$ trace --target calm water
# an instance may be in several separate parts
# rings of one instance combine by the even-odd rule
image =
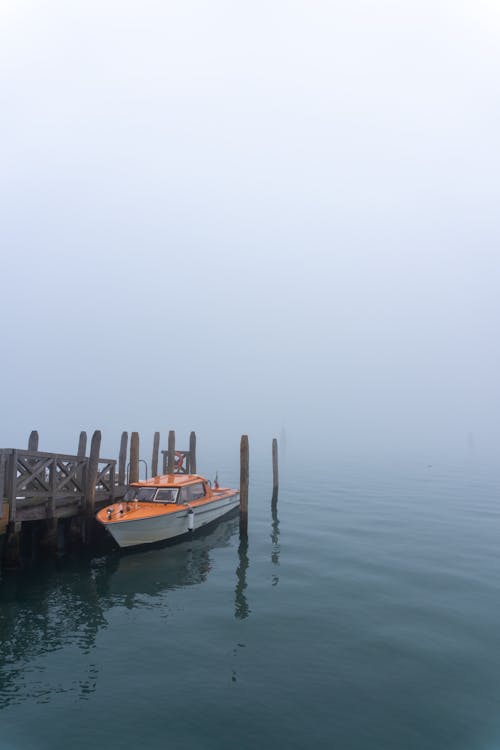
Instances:
[[[278,511],[272,515],[267,482],[258,466],[252,469],[251,518],[248,545],[239,543],[237,518],[223,522],[209,533],[176,546],[124,555],[109,553],[84,560],[45,565],[24,573],[6,575],[0,583],[0,748],[18,748],[118,748],[310,748],[427,750],[500,748],[500,484],[496,476],[472,466],[453,469],[415,464],[404,469],[340,467],[317,473],[315,479],[284,467]],[[235,480],[236,472],[227,471],[223,478]]]

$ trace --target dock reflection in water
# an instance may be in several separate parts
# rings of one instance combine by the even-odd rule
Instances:
[[[145,598],[161,597],[169,590],[204,583],[212,567],[211,551],[229,546],[238,529],[238,517],[233,517],[220,522],[208,531],[199,532],[191,539],[159,548],[115,553],[91,560],[77,561],[65,560],[43,565],[22,573],[10,574],[0,581],[0,709],[28,699],[39,703],[49,701],[51,695],[58,692],[73,692],[82,700],[95,690],[99,669],[91,656],[100,632],[108,628],[113,608],[143,606]],[[83,658],[81,668],[56,685],[44,676],[46,656],[70,647],[79,651]],[[37,672],[39,676],[35,681],[32,674]]]

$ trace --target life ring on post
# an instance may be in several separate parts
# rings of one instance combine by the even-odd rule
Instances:
[[[183,453],[179,451],[175,451],[174,470],[181,470],[183,467],[184,458],[184,454]]]

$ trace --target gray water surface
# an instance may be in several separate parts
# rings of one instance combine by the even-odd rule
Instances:
[[[105,748],[249,748],[338,748],[342,750],[488,750],[500,747],[500,483],[496,475],[473,466],[449,468],[416,464],[407,468],[343,466],[307,472],[284,466],[278,508],[271,510],[268,470],[253,467],[248,543],[239,541],[237,516],[181,544],[126,554],[111,552],[88,559],[57,561],[15,574],[5,574],[0,582],[0,748]]]

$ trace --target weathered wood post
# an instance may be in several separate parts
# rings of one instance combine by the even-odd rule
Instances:
[[[37,452],[39,444],[39,435],[38,431],[34,430],[30,433],[28,444],[28,451],[33,452]],[[27,462],[30,465],[35,465],[38,459],[29,459],[28,457]],[[33,489],[36,484],[29,483],[26,488]]]
[[[39,435],[38,431],[34,430],[30,433],[30,434],[28,442],[28,450],[34,452],[38,451],[39,441]]]
[[[86,431],[81,431],[79,437],[77,452],[77,456],[82,458],[86,456],[87,439],[87,435]]]
[[[171,430],[168,436],[168,455],[167,474],[174,474],[175,462],[175,431]]]
[[[139,432],[131,432],[130,451],[129,476],[128,480],[129,483],[138,482],[139,480]]]
[[[96,489],[101,439],[101,430],[95,430],[92,437],[89,458],[85,474],[85,513],[86,517],[85,532],[85,542],[90,544],[92,526],[94,522]]]
[[[189,465],[188,472],[191,474],[196,474],[197,469],[196,456],[196,435],[194,431],[190,432],[189,449]]]
[[[240,538],[247,536],[248,522],[248,499],[249,477],[249,450],[248,435],[242,435],[240,445]]]
[[[156,477],[158,474],[158,463],[160,440],[160,432],[155,432],[154,434],[153,447],[151,467],[151,477]]]
[[[128,436],[128,432],[123,431],[121,437],[119,456],[118,469],[118,486],[124,486],[126,481],[126,468],[127,458]]]
[[[275,437],[272,442],[272,455],[273,477],[273,487],[272,502],[276,504],[278,497],[279,482],[278,461],[278,443]]]
[[[84,459],[86,454],[87,444],[87,435],[86,431],[81,431],[79,437],[77,452],[78,459]],[[82,488],[84,488],[84,484],[85,466],[83,462],[79,462],[78,474],[77,474],[79,483]]]

